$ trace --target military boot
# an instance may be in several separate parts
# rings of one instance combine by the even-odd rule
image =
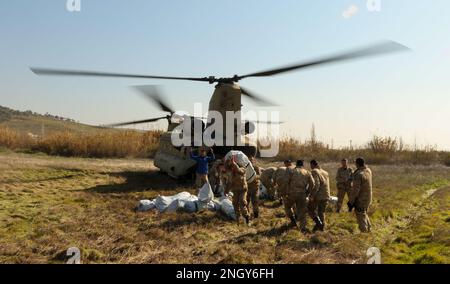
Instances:
[[[247,226],[251,226],[250,217],[249,216],[245,216],[245,218],[244,216],[245,222]]]
[[[295,218],[294,217],[290,217],[290,226],[293,227],[297,227],[297,223]]]
[[[323,231],[324,227],[323,223],[322,222],[319,217],[316,217],[313,219],[315,223],[314,229],[313,227],[313,232],[315,232],[319,230]]]
[[[306,234],[312,233],[311,232],[308,228],[304,227],[300,229],[301,233]]]

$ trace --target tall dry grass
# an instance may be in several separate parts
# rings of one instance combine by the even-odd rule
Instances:
[[[76,134],[69,132],[56,133],[43,137],[33,137],[29,135],[21,134],[11,129],[5,128],[0,128],[0,146],[13,150],[25,150],[35,152],[42,152],[50,155],[103,158],[121,158],[125,157],[146,158],[152,158],[158,147],[161,131],[151,131],[147,132],[102,130],[94,134]],[[443,164],[450,167],[450,152],[437,151],[434,147],[414,148],[404,145],[401,139],[375,136],[367,144],[360,147],[334,149],[328,145],[315,139],[304,142],[290,138],[285,138],[280,141],[279,155],[273,159],[279,160],[314,159],[325,162],[330,161],[338,161],[343,158],[354,159],[360,156],[364,157],[370,164],[397,164],[395,163],[424,165],[433,164]]]
[[[382,137],[374,136],[367,144],[359,147],[332,149],[329,145],[316,141],[310,141],[302,142],[298,140],[290,138],[285,138],[280,141],[280,150],[277,159],[282,160],[289,159],[293,160],[300,159],[316,159],[320,161],[339,161],[344,158],[353,160],[359,157],[363,157],[372,164],[414,164],[418,165],[443,164],[450,167],[450,152],[439,151],[434,147],[428,146],[421,148],[413,147],[409,147],[403,143],[401,139],[389,137]]]
[[[0,127],[0,147],[3,147],[14,150],[22,148],[30,148],[35,142],[35,140],[30,136],[29,135],[21,134],[13,130],[8,128],[4,128]]]
[[[34,152],[42,152],[51,155],[83,157],[108,158],[113,157],[121,158],[126,157],[133,157],[148,158],[153,157],[157,149],[161,132],[159,131],[140,132],[134,131],[110,131],[104,130],[94,134],[76,134],[68,132],[64,132],[51,134],[44,137],[35,137],[28,135],[20,134],[13,130],[6,128],[0,128],[0,146],[13,150],[26,150]]]

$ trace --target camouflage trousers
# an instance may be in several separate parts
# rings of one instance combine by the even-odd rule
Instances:
[[[312,202],[311,199],[308,203],[308,212],[310,216],[313,220],[319,217],[321,222],[324,224],[325,224],[325,210],[327,206],[328,202],[328,200],[318,200],[314,199]]]
[[[339,211],[342,209],[343,202],[344,200],[346,194],[348,199],[350,193],[351,187],[350,185],[338,183],[337,186],[337,194],[338,202],[337,200],[336,210]]]
[[[252,206],[253,212],[256,217],[259,213],[259,185],[260,185],[258,181],[254,181],[254,182],[248,184],[248,190],[246,199],[249,212],[250,203]]]
[[[359,228],[361,232],[370,232],[371,230],[371,222],[368,216],[367,211],[368,208],[362,207],[358,207],[358,205],[355,209],[356,217]]]
[[[306,217],[307,211],[307,207],[306,194],[302,193],[293,193],[283,197],[283,202],[286,215],[289,219],[295,218],[299,223],[301,229],[306,228],[307,222]]]
[[[196,186],[199,188],[201,188],[204,184],[208,182],[208,175],[206,174],[202,174],[196,173]]]
[[[239,190],[231,190],[233,193],[232,202],[235,212],[238,222],[241,215],[244,217],[249,217],[248,209],[247,204],[247,189],[244,189],[244,191],[241,187]]]

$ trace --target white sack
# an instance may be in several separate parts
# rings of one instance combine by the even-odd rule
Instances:
[[[137,210],[141,212],[143,212],[155,209],[156,207],[155,201],[153,200],[142,200],[138,202],[140,203],[139,204]]]
[[[249,183],[253,182],[256,176],[256,173],[252,164],[249,159],[243,152],[239,151],[231,150],[233,151],[228,152],[226,156],[225,157],[225,161],[230,160],[234,155],[236,158],[236,162],[240,167],[244,167],[246,172],[247,183]]]
[[[160,212],[174,212],[178,209],[178,205],[176,201],[179,199],[189,199],[192,195],[188,192],[182,192],[172,196],[159,196],[155,199],[156,209]]]
[[[199,209],[198,201],[197,197],[193,196],[189,197],[191,198],[185,199],[179,199],[173,202],[176,202],[176,210],[177,212],[182,211],[180,212],[194,213],[198,211]]]
[[[230,218],[234,220],[236,220],[237,219],[234,208],[232,202],[229,198],[225,197],[223,197],[219,199],[220,209],[220,211]]]
[[[210,182],[206,182],[199,190],[198,195],[198,199],[199,201],[207,204],[209,202],[214,198],[214,195],[211,187],[209,183]]]
[[[262,199],[268,199],[269,197],[269,195],[266,187],[261,183],[260,185],[259,192],[259,198]]]
[[[331,196],[330,195],[329,202],[329,203],[333,205],[337,205],[338,199],[337,197]]]

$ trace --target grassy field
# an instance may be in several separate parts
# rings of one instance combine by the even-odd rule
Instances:
[[[82,250],[82,263],[366,263],[366,250],[373,245],[381,249],[383,263],[450,263],[450,169],[440,165],[430,166],[373,166],[374,178],[374,203],[370,212],[374,227],[372,234],[359,234],[353,214],[327,212],[328,224],[327,231],[303,236],[298,230],[289,229],[282,208],[275,202],[264,202],[260,219],[256,220],[251,227],[239,226],[216,213],[207,211],[194,214],[159,214],[155,212],[139,213],[135,211],[138,200],[153,198],[159,195],[169,195],[184,191],[197,192],[190,184],[181,184],[157,172],[151,160],[133,159],[96,159],[66,158],[24,154],[2,151],[0,155],[0,263],[61,263],[66,261],[66,250],[75,245]],[[337,165],[327,163],[324,167],[334,176]]]

